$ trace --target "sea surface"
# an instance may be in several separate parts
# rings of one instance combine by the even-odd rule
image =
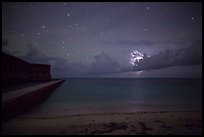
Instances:
[[[134,112],[143,111],[202,111],[202,79],[180,79],[172,78],[168,79],[160,78],[145,78],[141,79],[133,78],[74,78],[68,79],[63,83],[45,100],[41,104],[37,105],[32,109],[26,113],[26,115],[47,116],[51,115],[52,116],[75,115],[79,114],[112,113]]]

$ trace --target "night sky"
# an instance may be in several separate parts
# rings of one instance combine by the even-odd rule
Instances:
[[[78,3],[70,2],[33,2],[21,3],[23,2],[11,3],[3,3],[2,10],[2,51],[33,63],[40,63],[51,64],[51,73],[53,78],[64,77],[133,77],[137,78],[144,77],[202,77],[202,2],[191,3],[187,2],[183,3],[157,2],[150,3],[146,2],[100,3],[101,2],[94,3],[82,2]]]

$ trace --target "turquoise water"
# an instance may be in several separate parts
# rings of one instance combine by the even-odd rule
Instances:
[[[38,105],[27,114],[36,115],[56,115],[79,114],[96,113],[119,112],[133,112],[137,111],[176,110],[202,110],[202,79],[79,79],[68,79],[46,99],[42,104]]]

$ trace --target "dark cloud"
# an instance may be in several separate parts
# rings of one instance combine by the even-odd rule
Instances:
[[[50,64],[51,66],[51,73],[53,78],[72,77],[72,76],[74,77],[80,75],[82,76],[84,72],[88,71],[87,70],[86,65],[78,63],[72,63],[65,59],[61,57],[49,57],[44,54],[43,53],[42,51],[32,46],[30,45],[32,44],[28,44],[29,50],[27,54],[24,57],[16,56],[23,59],[29,62],[33,63],[46,64]]]
[[[182,45],[184,44],[183,42],[175,41],[169,41],[171,40],[165,41],[155,41],[145,40],[135,41],[125,40],[121,40],[119,41],[103,41],[102,43],[105,45],[118,45],[133,46],[149,46],[149,47],[157,45],[166,44]]]
[[[53,76],[63,77],[76,76],[82,76],[86,75],[88,77],[95,73],[94,76],[101,74],[108,75],[112,73],[119,76],[123,71],[129,77],[128,73],[140,75],[140,73],[132,71],[132,65],[130,62],[130,53],[136,50],[142,53],[145,52],[152,56],[148,59],[141,60],[139,66],[134,68],[135,70],[144,69],[156,69],[165,68],[170,66],[181,65],[182,67],[189,64],[198,64],[199,60],[192,59],[190,55],[197,50],[192,47],[188,50],[186,43],[202,37],[202,3],[141,3],[83,3],[65,2],[51,3],[31,2],[29,3],[3,3],[2,8],[2,38],[7,40],[2,40],[2,51],[31,62],[36,63],[43,63],[52,65],[51,69]],[[196,58],[199,58],[200,53],[192,55]],[[158,52],[168,48],[172,49],[161,52],[157,55]],[[100,54],[101,50],[105,52]],[[172,50],[176,48],[180,50]],[[98,55],[94,58],[97,53]]]
[[[38,49],[31,46],[31,44],[27,44],[29,48],[29,50],[27,54],[26,54],[24,58],[29,61],[32,62],[40,62],[38,63],[43,62],[44,62],[44,61],[40,59],[44,59],[46,57],[42,52],[42,51]]]
[[[102,43],[106,45],[114,45],[112,44],[117,45],[121,45],[136,46],[151,46],[155,44],[155,42],[147,40],[135,41],[125,40],[121,40],[119,41],[112,42],[110,41],[103,41]]]
[[[91,73],[105,73],[116,72],[120,71],[120,66],[118,62],[110,57],[107,53],[103,52],[99,53],[101,54],[95,56],[95,59],[91,66]]]
[[[185,78],[192,77],[190,78],[198,77],[202,77],[202,65],[190,65],[188,66],[175,66],[164,68],[157,70],[150,70],[141,72],[141,77],[159,77],[174,78],[178,78],[180,77]]]
[[[159,69],[174,66],[180,66],[197,65],[202,64],[202,41],[195,41],[190,47],[177,49],[178,50],[171,50],[167,49],[164,51],[162,51],[157,54],[153,55],[150,57],[144,57],[144,59],[142,59],[137,63],[135,63],[135,65],[133,69],[135,71],[146,70]]]
[[[155,42],[147,40],[142,40],[137,42],[131,41],[117,41],[116,43],[123,45],[128,45],[141,46],[151,46],[155,44]]]
[[[99,75],[99,76],[114,77],[119,77],[119,78],[123,77],[136,78],[199,78],[197,77],[202,78],[202,65],[192,65],[188,66],[175,66],[164,68],[151,70],[139,71],[131,71],[131,69],[127,69],[123,71],[115,73],[104,73],[103,75]]]
[[[9,41],[7,39],[3,39],[2,42],[2,46],[8,46],[9,45]]]
[[[87,74],[87,69],[85,65],[77,63],[71,63],[66,60],[62,58],[50,58],[46,59],[52,64],[52,68],[51,72],[53,77],[57,77],[61,78],[64,77],[64,78],[68,77],[72,77],[83,76],[86,72]]]

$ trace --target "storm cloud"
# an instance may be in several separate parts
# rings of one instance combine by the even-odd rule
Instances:
[[[29,51],[29,53],[24,57],[30,62],[35,63],[46,64],[50,64],[51,66],[51,71],[52,77],[58,78],[69,77],[74,77],[79,76],[77,75],[83,76],[83,74],[87,72],[87,66],[81,63],[72,63],[69,61],[63,58],[59,57],[49,57],[42,53],[43,52],[35,48],[31,48]]]
[[[113,42],[109,41],[103,41],[102,44],[109,45],[114,45],[112,44],[116,45],[120,45],[133,46],[152,46],[156,43],[155,42],[147,40],[134,41],[126,40],[120,40],[118,41]]]
[[[133,68],[134,71],[148,70],[159,69],[174,66],[182,66],[197,65],[202,64],[202,41],[196,41],[190,46],[186,48],[180,48],[176,50],[171,50],[167,49],[164,51],[162,51],[157,54],[153,55],[151,57],[143,56],[145,57],[138,62],[136,62]]]
[[[117,45],[132,46],[145,46],[149,47],[161,45],[171,44],[178,45],[183,45],[184,43],[185,42],[175,41],[169,40],[163,41],[159,41],[143,40],[134,41],[130,40],[120,40],[118,41],[102,41],[102,44],[107,45]]]
[[[9,45],[9,41],[7,39],[3,39],[2,42],[2,46],[6,46]]]
[[[29,3],[2,3],[2,51],[9,54],[30,62],[35,63],[51,64],[52,77],[94,77],[98,76],[101,77],[105,76],[110,77],[122,77],[163,76],[167,73],[170,75],[175,74],[182,77],[187,75],[194,76],[190,74],[194,69],[188,68],[191,66],[202,73],[201,69],[197,68],[195,64],[201,64],[201,48],[202,44],[186,45],[197,39],[201,39],[202,35],[202,3],[198,2],[188,3],[174,3],[170,2],[166,3],[150,3],[146,2],[136,3],[78,3],[70,2],[44,3],[31,2]],[[131,53],[135,51],[142,53],[148,53],[147,57],[142,60],[133,67]],[[190,72],[181,75],[185,70]],[[140,74],[140,70],[144,70]]]
[[[110,55],[106,54],[108,53],[102,52],[101,53],[95,56],[95,60],[93,62],[91,66],[91,72],[92,74],[96,73],[96,74],[100,73],[104,73],[119,72],[120,70],[120,66],[118,62],[110,57]]]

